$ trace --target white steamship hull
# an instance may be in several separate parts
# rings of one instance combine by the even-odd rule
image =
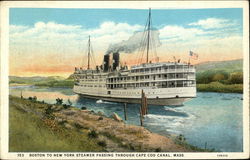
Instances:
[[[161,105],[178,106],[183,105],[183,103],[191,99],[196,97],[196,88],[194,87],[185,87],[181,88],[177,88],[179,89],[174,88],[158,89],[144,89],[144,91],[148,99],[147,102],[151,105]],[[133,103],[137,104],[141,103],[141,90],[143,89],[125,90],[94,90],[90,91],[85,89],[85,92],[82,87],[75,86],[74,88],[74,92],[78,94],[81,97],[95,99],[99,100],[100,99],[106,101],[114,102],[127,103]],[[109,94],[104,94],[106,93],[111,93]]]

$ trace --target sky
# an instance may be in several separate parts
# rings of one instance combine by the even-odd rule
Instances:
[[[101,65],[104,55],[110,46],[125,42],[130,39],[134,34],[144,30],[148,15],[148,9],[78,9],[32,8],[11,8],[9,16],[10,28],[9,36],[10,40],[9,46],[10,54],[9,62],[10,66],[10,75],[23,76],[42,76],[57,75],[66,77],[74,71],[74,67],[86,67],[88,37],[91,36],[91,41],[95,63],[91,63],[93,68],[94,64]],[[153,28],[159,31],[158,37],[160,42],[148,58],[154,62],[156,53],[160,62],[173,61],[174,57],[186,63],[189,59],[189,50],[199,55],[197,60],[191,59],[191,63],[195,64],[210,61],[220,61],[238,59],[242,59],[243,55],[242,41],[243,35],[243,31],[242,8],[220,8],[216,9],[151,9]],[[136,50],[131,53],[121,53],[122,64],[133,65],[137,64],[138,55],[138,51]]]

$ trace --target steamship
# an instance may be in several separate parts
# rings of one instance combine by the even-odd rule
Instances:
[[[155,105],[166,105],[177,106],[181,105],[186,101],[192,98],[196,97],[196,85],[195,70],[194,66],[189,63],[182,63],[178,61],[170,62],[148,62],[148,57],[150,38],[150,29],[151,11],[149,11],[149,19],[147,23],[147,27],[145,31],[147,32],[147,61],[138,65],[129,67],[125,65],[124,66],[120,65],[120,55],[118,51],[110,54],[105,54],[103,60],[103,64],[93,69],[90,68],[90,49],[88,49],[88,65],[87,69],[79,68],[75,68],[74,75],[75,82],[73,91],[83,97],[107,101],[127,103],[141,103],[141,92],[143,90],[148,100],[148,104]],[[90,37],[89,39],[88,47],[90,45]]]

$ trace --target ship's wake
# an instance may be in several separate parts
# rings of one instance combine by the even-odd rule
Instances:
[[[146,115],[145,118],[145,124],[146,126],[150,126],[150,128],[159,128],[160,126],[161,130],[164,130],[168,132],[168,133],[175,134],[179,134],[179,131],[181,134],[181,128],[184,128],[191,124],[190,122],[194,121],[197,117],[193,114],[187,113],[183,111],[178,110],[171,108],[167,108],[166,111],[167,111],[165,115],[151,114]],[[167,114],[168,112],[175,113],[177,114]],[[184,116],[181,115],[186,115]]]
[[[104,101],[100,99],[101,100],[97,100],[96,103],[99,104],[116,104],[113,102]]]

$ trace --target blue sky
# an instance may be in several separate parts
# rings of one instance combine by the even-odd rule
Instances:
[[[137,24],[144,25],[148,10],[142,9],[57,9],[35,8],[11,8],[10,11],[10,24],[19,25],[28,25],[30,26],[39,21],[47,22],[52,21],[62,24],[68,24],[81,25],[87,27],[97,27],[102,23],[106,21],[112,21],[117,22],[128,23],[132,25]],[[235,20],[239,21],[240,27],[242,27],[242,9],[238,8],[227,8],[223,9],[170,9],[166,10],[152,9],[152,16],[154,26],[168,25],[185,25],[191,22],[196,21],[200,19],[212,18],[219,18]]]
[[[103,54],[112,46],[123,45],[130,39],[129,45],[137,44],[138,39],[130,38],[139,31],[143,31],[148,15],[148,9],[79,9],[37,8],[10,8],[10,59],[15,59],[15,61],[10,61],[10,72],[14,75],[21,75],[25,72],[49,72],[68,72],[70,73],[75,66],[84,66],[83,59],[83,55],[87,48],[88,35],[91,35],[91,40],[93,44],[97,64],[102,64]],[[199,59],[191,63],[199,63],[209,61],[221,61],[226,60],[239,59],[243,57],[242,50],[242,25],[243,21],[241,8],[214,8],[212,9],[152,9],[152,15],[153,27],[158,29],[159,32],[154,32],[161,44],[157,48],[157,57],[162,61],[172,61],[174,57],[183,61],[187,61],[190,49],[199,55]],[[134,49],[128,57],[128,53],[121,53],[125,58],[124,63],[136,64],[135,50]],[[30,71],[31,67],[34,70]]]

